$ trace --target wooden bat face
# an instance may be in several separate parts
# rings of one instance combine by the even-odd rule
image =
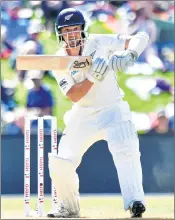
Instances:
[[[55,70],[58,72],[68,71],[69,69],[74,70],[79,70],[88,71],[92,64],[92,61],[91,56],[65,56],[45,55],[21,55],[23,56],[18,56],[16,62],[16,66],[17,70]]]

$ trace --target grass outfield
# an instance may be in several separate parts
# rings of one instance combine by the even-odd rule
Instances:
[[[119,219],[125,218],[129,218],[129,212],[125,212],[123,208],[123,202],[121,196],[115,195],[82,195],[81,198],[81,204],[80,202],[81,210],[81,214],[82,218],[104,218],[109,219],[121,218]],[[147,209],[144,215],[144,218],[169,218],[174,219],[174,199],[173,194],[169,195],[159,194],[161,195],[146,195]],[[17,219],[24,218],[24,213],[23,196],[17,196],[11,195],[13,196],[1,196],[1,219]],[[46,195],[44,205],[46,214],[50,210],[50,206],[51,202],[50,198]],[[36,205],[36,197],[32,195],[31,204],[31,209],[34,209]]]

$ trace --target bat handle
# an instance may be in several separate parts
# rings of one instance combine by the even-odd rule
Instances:
[[[108,69],[109,71],[113,70],[113,64],[114,60],[113,62],[114,57],[112,56],[108,61]]]

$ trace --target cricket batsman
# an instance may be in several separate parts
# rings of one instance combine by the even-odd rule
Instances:
[[[59,75],[55,74],[56,79],[63,94],[69,98],[73,104],[72,109],[65,114],[64,119],[66,127],[61,138],[58,148],[58,155],[49,154],[49,170],[50,176],[55,186],[59,200],[57,210],[53,210],[46,215],[51,218],[73,218],[80,217],[79,194],[79,179],[76,170],[81,162],[83,156],[92,144],[100,140],[106,140],[116,168],[117,169],[119,182],[124,203],[124,209],[130,211],[132,217],[141,217],[145,210],[145,206],[144,193],[142,183],[142,171],[140,159],[139,142],[136,129],[132,121],[130,108],[127,102],[122,100],[123,96],[117,82],[116,72],[124,72],[127,68],[133,64],[148,45],[149,37],[146,32],[139,32],[135,35],[131,36],[109,35],[96,35],[88,36],[86,21],[82,13],[76,9],[70,8],[61,11],[58,15],[55,26],[56,31],[61,47],[57,54],[60,56],[92,56],[92,65],[89,71],[83,71],[83,67],[80,64],[75,72],[70,65],[66,71]]]

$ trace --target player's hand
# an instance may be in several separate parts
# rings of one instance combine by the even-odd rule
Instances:
[[[87,79],[90,81],[95,83],[98,82],[102,81],[104,79],[108,72],[108,65],[104,58],[98,58],[100,57],[96,58],[92,65],[92,66],[86,75]]]
[[[120,51],[115,53],[112,57],[109,62],[109,68],[116,72],[124,72],[129,66],[133,66],[138,56],[136,52],[134,51],[126,50],[124,51]]]

